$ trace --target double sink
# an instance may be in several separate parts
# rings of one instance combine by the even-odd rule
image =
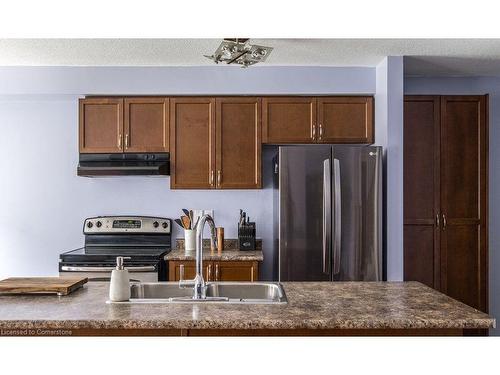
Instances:
[[[135,283],[131,284],[131,296],[129,301],[121,302],[112,302],[125,304],[138,303],[197,303],[264,304],[287,304],[287,299],[283,288],[280,283],[255,282],[215,282],[206,284],[206,299],[192,299],[192,288],[183,289],[179,287],[179,283],[175,282],[158,282],[156,283]]]

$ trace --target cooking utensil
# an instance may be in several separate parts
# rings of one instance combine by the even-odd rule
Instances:
[[[174,221],[181,227],[184,229],[185,229],[185,228],[183,224],[180,219],[175,219]]]
[[[191,229],[191,222],[188,216],[181,216],[181,220],[185,229]]]
[[[190,217],[190,213],[188,209],[183,208],[182,211],[184,214],[185,215],[189,218]]]

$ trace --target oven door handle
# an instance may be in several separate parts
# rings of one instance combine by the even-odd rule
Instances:
[[[77,266],[61,266],[61,271],[78,272],[109,272],[116,269],[116,267],[99,267]],[[141,272],[156,271],[155,266],[131,266],[129,267],[125,267],[128,271],[133,272]]]

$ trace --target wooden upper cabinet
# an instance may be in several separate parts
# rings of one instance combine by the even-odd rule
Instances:
[[[275,97],[263,99],[263,143],[279,144],[316,143],[373,143],[374,124],[373,111],[373,97]]]
[[[79,149],[81,153],[121,153],[123,150],[123,99],[107,98],[86,98],[79,100]]]
[[[224,189],[249,189],[261,187],[261,99],[255,98],[241,97],[237,98],[216,98],[216,187]]]
[[[124,101],[124,139],[123,143],[125,152],[169,152],[169,102],[168,98],[126,98]]]
[[[318,121],[317,138],[319,143],[373,143],[373,132],[374,125],[373,114],[373,97],[322,97],[317,99],[318,107]]]
[[[316,120],[316,99],[308,97],[270,97],[262,99],[263,113],[262,119],[263,123],[263,143],[275,143],[279,144],[294,143],[315,143],[314,125]]]
[[[171,160],[171,188],[200,189],[209,189],[215,187],[215,98],[170,98],[170,130],[171,140],[170,144]]]

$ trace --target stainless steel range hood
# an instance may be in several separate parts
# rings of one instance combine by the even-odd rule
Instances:
[[[80,154],[77,172],[77,176],[92,177],[119,176],[130,176],[134,175],[147,176],[170,175],[169,153],[119,153],[117,154]]]

